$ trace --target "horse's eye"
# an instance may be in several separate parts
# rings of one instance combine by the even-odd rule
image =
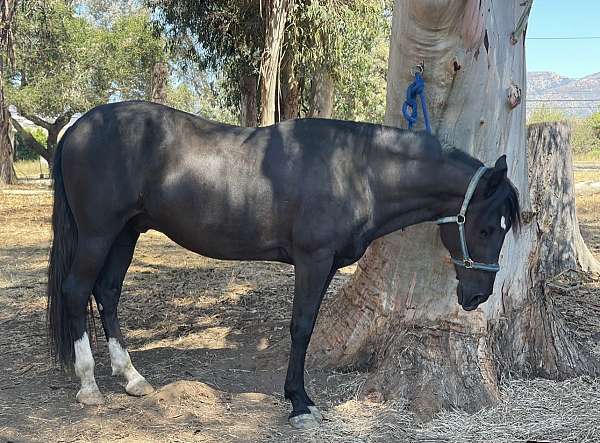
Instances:
[[[490,235],[489,234],[488,230],[482,229],[479,233],[480,237],[485,239],[486,238]]]

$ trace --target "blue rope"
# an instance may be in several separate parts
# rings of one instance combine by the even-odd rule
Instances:
[[[415,80],[408,86],[406,99],[403,105],[402,110],[404,117],[408,124],[408,128],[412,129],[413,125],[417,122],[418,116],[418,107],[416,98],[419,96],[423,113],[426,130],[431,134],[431,130],[424,91],[425,89],[425,82],[420,72],[415,72]]]

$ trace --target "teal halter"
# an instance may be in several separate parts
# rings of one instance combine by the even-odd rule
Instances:
[[[472,178],[467,189],[459,214],[455,216],[441,218],[436,221],[437,224],[456,223],[458,227],[463,258],[459,260],[452,257],[452,261],[458,266],[468,269],[473,269],[491,272],[498,272],[500,268],[498,263],[490,264],[482,263],[473,261],[469,254],[466,239],[464,226],[466,221],[466,213],[471,199],[476,189],[478,183],[483,175],[489,168],[482,166],[476,172]]]

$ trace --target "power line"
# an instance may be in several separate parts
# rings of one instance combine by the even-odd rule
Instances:
[[[532,91],[531,95],[535,96],[542,95],[546,95],[559,94],[563,95],[568,94],[568,95],[575,94],[591,94],[595,93],[595,91],[589,90],[584,90],[582,91],[570,91],[567,93],[555,91],[551,91],[540,93],[533,93]]]
[[[589,40],[600,39],[600,36],[573,36],[571,37],[526,37],[528,41],[529,40]]]
[[[564,110],[579,109],[583,109],[592,110],[595,108],[592,108],[584,106],[562,107],[545,107],[542,106],[538,107],[527,107],[527,110]]]
[[[525,99],[529,102],[599,102],[600,98],[596,98],[598,99]]]

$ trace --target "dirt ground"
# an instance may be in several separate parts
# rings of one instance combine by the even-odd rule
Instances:
[[[76,378],[67,376],[50,363],[45,340],[45,274],[50,236],[51,193],[48,187],[30,183],[0,190],[0,442],[49,441],[72,442],[84,441],[255,442],[313,441],[317,442],[418,441],[475,441],[468,432],[486,428],[494,418],[508,427],[492,437],[493,441],[511,441],[535,437],[551,441],[569,430],[567,441],[600,441],[600,384],[599,380],[578,380],[559,383],[545,381],[509,383],[505,389],[506,401],[496,409],[470,416],[455,412],[426,424],[418,423],[399,403],[379,405],[356,400],[365,374],[312,370],[307,374],[307,386],[327,418],[319,430],[302,434],[292,430],[287,423],[289,407],[282,394],[287,354],[274,354],[269,346],[286,340],[293,288],[293,268],[282,264],[245,262],[241,263],[212,260],[187,252],[156,231],[141,236],[125,285],[120,308],[122,325],[135,366],[158,390],[144,399],[129,397],[124,391],[122,381],[111,376],[106,344],[97,318],[96,379],[108,402],[102,406],[85,408],[74,401],[78,386]],[[600,194],[587,194],[577,202],[582,232],[595,255],[600,258]],[[588,325],[584,339],[600,341],[600,284],[593,279],[585,283],[588,293],[588,309],[574,317],[570,323],[577,330],[584,316]],[[546,405],[546,425],[532,423],[530,431],[510,430],[511,420],[526,422],[533,398]],[[575,390],[581,393],[575,403],[597,412],[595,416],[574,417],[564,406],[552,407],[552,396],[563,399]],[[348,277],[353,269],[344,269],[336,277],[329,291],[335,291]]]

